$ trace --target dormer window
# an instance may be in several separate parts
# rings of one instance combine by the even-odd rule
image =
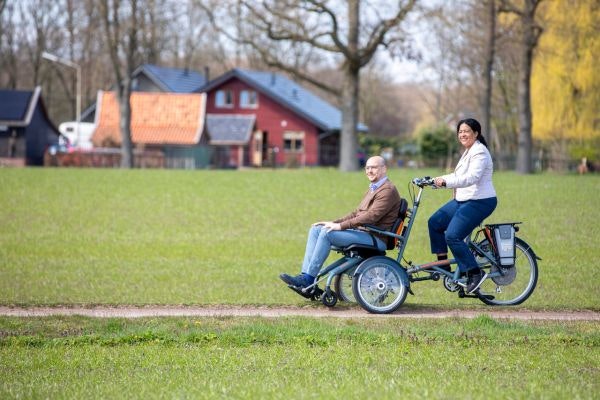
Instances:
[[[230,90],[220,90],[216,92],[215,99],[215,106],[221,108],[232,108],[233,106],[233,92]]]
[[[258,104],[258,99],[257,92],[252,90],[242,90],[240,93],[240,107],[243,108],[257,108]]]

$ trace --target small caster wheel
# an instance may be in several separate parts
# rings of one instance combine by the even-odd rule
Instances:
[[[322,296],[321,300],[324,305],[328,307],[334,307],[337,302],[338,298],[335,292],[328,288]]]

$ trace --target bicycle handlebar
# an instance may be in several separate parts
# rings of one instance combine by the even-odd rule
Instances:
[[[421,188],[425,187],[426,186],[431,186],[435,187],[434,179],[428,176],[420,178],[414,178],[412,181],[413,184]]]

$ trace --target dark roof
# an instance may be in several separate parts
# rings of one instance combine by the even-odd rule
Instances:
[[[328,131],[341,129],[342,115],[340,110],[295,82],[282,75],[272,72],[247,70],[236,68],[208,83],[202,90],[209,91],[219,86],[228,80],[235,77],[239,79],[275,100],[286,107],[310,121],[321,129]],[[365,125],[359,124],[358,128],[362,130],[366,130]]]
[[[0,121],[5,125],[27,125],[27,120],[31,118],[31,114],[36,103],[31,101],[34,96],[35,96],[37,100],[36,91],[8,90],[0,90]]]
[[[54,131],[59,132],[49,118],[41,97],[41,87],[37,86],[33,91],[15,90],[0,90],[0,125],[20,127],[25,127],[29,125],[35,110],[38,105],[45,118]]]
[[[135,76],[141,72],[143,72],[156,84],[165,92],[184,93],[191,93],[196,91],[207,82],[206,81],[205,76],[193,70],[176,68],[165,67],[149,64],[144,64],[134,71],[133,76]]]
[[[206,119],[206,127],[210,140],[210,144],[245,144],[249,142],[251,134],[255,124],[255,115],[249,115],[215,114],[207,114]]]

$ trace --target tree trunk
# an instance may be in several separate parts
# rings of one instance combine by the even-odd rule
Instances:
[[[118,92],[119,96],[118,95],[120,117],[119,120],[122,144],[121,145],[121,168],[132,168],[134,165],[131,134],[131,106],[130,102],[131,92],[131,79],[128,75],[124,80],[122,87]]]
[[[358,51],[360,24],[360,0],[348,0],[348,54],[350,55],[346,60],[342,68],[345,77],[342,89],[342,123],[340,157],[340,170],[345,172],[358,171],[358,161],[357,156],[358,144],[356,128],[358,119],[358,110],[360,65],[360,61],[356,59]]]
[[[537,39],[534,26],[534,16],[527,12],[522,15],[523,20],[523,34],[520,58],[521,62],[519,74],[518,89],[518,107],[519,131],[516,169],[518,173],[525,174],[529,174],[533,172],[532,156],[532,123],[531,100],[530,86],[532,65],[533,61],[533,52],[536,45]],[[531,9],[531,0],[525,1],[527,9]]]
[[[488,22],[488,27],[485,54],[484,86],[482,104],[482,134],[488,137],[488,140],[490,147],[494,147],[494,141],[492,136],[491,121],[492,86],[493,86],[492,74],[495,51],[495,31],[496,19],[495,0],[487,0]]]
[[[357,155],[358,147],[356,128],[358,120],[359,78],[359,71],[352,68],[346,68],[344,72],[345,77],[342,92],[342,123],[340,157],[340,170],[346,172],[355,171],[359,168]]]

